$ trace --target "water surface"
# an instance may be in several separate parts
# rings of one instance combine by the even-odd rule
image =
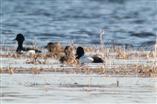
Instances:
[[[1,20],[0,22],[2,25],[0,26],[1,32],[1,44],[10,45],[16,43],[12,40],[16,35],[18,33],[22,33],[26,36],[26,40],[25,45],[33,41],[39,46],[42,46],[46,44],[50,41],[59,41],[62,43],[70,43],[72,40],[74,43],[85,44],[99,44],[99,34],[100,30],[105,29],[104,42],[107,43],[111,43],[115,41],[122,44],[130,44],[134,46],[140,47],[151,47],[155,44],[155,40],[157,31],[157,0],[19,0],[1,0],[1,7],[2,9],[0,13]]]
[[[1,101],[6,104],[19,103],[69,103],[67,104],[76,103],[82,104],[87,103],[93,104],[101,103],[124,104],[122,103],[129,104],[146,104],[144,103],[152,104],[156,104],[156,100],[157,92],[156,90],[157,86],[157,82],[156,78],[150,78],[128,77],[106,77],[103,75],[99,75],[93,74],[89,75],[81,74],[74,74],[54,73],[50,73],[48,74],[41,74],[37,75],[27,74],[15,74],[11,75],[7,74],[0,75],[1,77],[1,86],[0,84],[1,92]],[[117,88],[116,82],[119,81],[119,85]]]

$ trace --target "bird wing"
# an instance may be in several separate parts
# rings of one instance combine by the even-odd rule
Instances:
[[[93,62],[96,63],[103,63],[104,62],[103,59],[97,56],[93,56]]]
[[[79,59],[80,63],[91,63],[95,60],[91,57],[87,56],[84,56]]]

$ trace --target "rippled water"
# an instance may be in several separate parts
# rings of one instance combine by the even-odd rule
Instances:
[[[119,43],[126,44],[131,44],[134,46],[148,46],[148,47],[152,46],[155,42],[156,35],[157,31],[157,0],[1,0],[2,9],[0,13],[1,20],[0,22],[2,25],[0,26],[1,32],[1,37],[2,39],[0,43],[10,45],[16,43],[12,40],[16,35],[18,33],[23,33],[26,37],[26,43],[30,42],[34,40],[40,46],[46,45],[50,41],[59,41],[63,43],[68,43],[72,41],[75,43],[92,44],[99,44],[99,33],[101,29],[104,29],[105,31],[104,39],[106,43],[113,41],[113,40]],[[135,34],[139,32],[141,34]]]

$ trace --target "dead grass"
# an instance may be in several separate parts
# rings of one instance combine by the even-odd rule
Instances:
[[[16,69],[10,66],[6,69],[6,72],[10,74],[14,74]],[[3,71],[2,70],[2,72],[3,72]]]
[[[128,59],[129,57],[128,53],[126,51],[119,48],[115,50],[117,54],[116,53],[116,58],[121,59]]]
[[[80,66],[79,62],[78,60],[74,60],[75,58],[74,54],[69,56],[73,56],[71,58],[64,57],[66,61],[62,63],[67,64],[68,64],[73,67],[71,68],[67,68],[63,67],[57,68],[47,68],[43,69],[43,68],[32,67],[31,69],[23,68],[19,68],[8,66],[10,67],[1,67],[0,69],[0,73],[7,73],[11,74],[18,73],[26,73],[39,74],[42,72],[56,72],[75,73],[84,73],[89,74],[94,73],[101,74],[120,75],[135,75],[152,77],[156,77],[157,75],[157,40],[153,50],[151,51],[145,51],[144,49],[140,50],[128,49],[127,50],[123,47],[120,47],[113,44],[113,47],[109,48],[107,48],[104,46],[103,37],[104,32],[105,31],[101,32],[99,36],[100,38],[100,47],[94,46],[96,47],[86,47],[84,48],[86,52],[97,54],[101,56],[105,61],[104,66],[98,66],[97,68],[93,68],[86,66],[84,67]],[[49,53],[36,54],[30,55],[26,55],[9,52],[7,52],[4,54],[0,54],[0,57],[3,58],[13,58],[17,59],[20,58],[27,59],[26,64],[47,64],[47,60],[50,59],[58,59],[59,61],[60,57],[61,57],[65,55],[62,48],[59,44],[57,44],[52,47],[49,48]],[[131,60],[137,60],[137,62],[135,64],[131,65],[127,64],[114,66],[112,60],[116,60],[117,59],[123,59],[129,62]],[[150,60],[151,64],[147,65],[142,64],[144,65],[139,64],[140,60]],[[54,52],[55,50],[58,50],[55,55]],[[74,49],[75,49],[75,45],[73,44]],[[110,67],[106,66],[109,64]],[[72,51],[71,49],[70,52]],[[59,46],[59,50],[58,48]],[[53,55],[52,53],[53,51]]]
[[[21,68],[23,67],[19,68],[13,67],[3,68],[1,69],[1,73],[7,73],[11,74],[18,73],[26,73],[39,74],[43,72],[56,72],[73,73],[79,73],[92,74],[96,73],[94,74],[98,74],[115,75],[119,75],[126,76],[130,75],[134,76],[149,77],[157,77],[157,66],[152,66],[136,65],[120,65],[122,66],[111,67],[113,68],[105,67],[91,68],[87,66],[82,67],[76,66],[78,67],[65,68],[67,67],[53,68],[47,68],[43,69],[43,68],[32,67],[31,69],[29,68]]]
[[[31,73],[34,74],[39,74],[44,70],[42,68],[38,68],[35,67],[31,68]]]

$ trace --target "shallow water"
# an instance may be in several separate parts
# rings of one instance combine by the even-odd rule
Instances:
[[[11,40],[16,36],[17,33],[22,33],[26,36],[26,40],[25,44],[29,44],[32,43],[32,39],[40,47],[44,46],[50,41],[59,41],[64,44],[65,43],[70,43],[72,40],[74,43],[85,44],[99,44],[99,33],[101,29],[105,29],[104,41],[106,44],[115,41],[122,44],[130,44],[136,47],[143,46],[141,47],[152,48],[155,42],[156,35],[157,31],[157,11],[156,7],[157,3],[156,0],[71,0],[19,0],[1,0],[2,9],[0,12],[1,21],[0,22],[2,25],[0,26],[1,32],[1,45],[4,44],[4,46],[14,46],[15,42]],[[139,32],[141,34],[135,34]]]
[[[6,104],[8,103],[12,104],[13,103],[71,103],[84,103],[96,103],[94,104],[101,103],[110,103],[117,104],[121,103],[144,104],[142,103],[156,104],[157,90],[157,80],[154,78],[150,78],[128,77],[106,77],[102,75],[90,74],[92,75],[78,74],[74,74],[54,73],[51,73],[47,74],[41,74],[37,75],[27,74],[12,74],[14,75],[4,74],[0,75],[1,77],[1,86],[0,84],[1,92],[1,101]],[[116,82],[119,81],[119,85],[117,88]]]

